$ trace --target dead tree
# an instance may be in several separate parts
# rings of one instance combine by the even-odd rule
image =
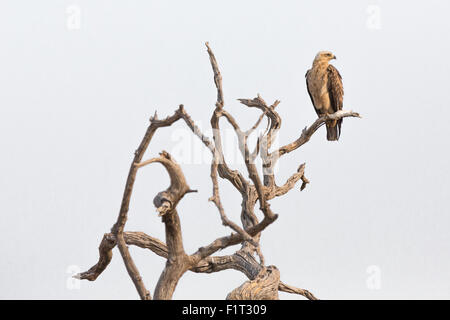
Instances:
[[[299,137],[293,142],[271,151],[271,147],[281,126],[281,119],[276,109],[280,101],[276,101],[270,106],[258,95],[255,99],[238,99],[245,107],[260,109],[261,114],[253,127],[246,131],[242,130],[235,118],[224,108],[224,96],[222,88],[222,79],[215,56],[206,42],[207,49],[214,74],[214,80],[217,90],[217,99],[210,123],[213,130],[213,140],[204,135],[196,125],[182,105],[170,116],[161,120],[156,115],[150,118],[150,124],[134,156],[129,172],[118,217],[110,232],[104,235],[99,247],[99,261],[87,271],[77,275],[77,278],[93,281],[105,270],[112,258],[112,248],[118,247],[129,275],[135,286],[141,299],[152,299],[130,254],[128,245],[133,245],[150,250],[167,260],[154,291],[153,299],[171,299],[178,282],[185,272],[211,273],[229,269],[234,269],[244,273],[249,280],[228,294],[226,299],[278,299],[278,291],[298,294],[312,300],[317,298],[307,290],[294,287],[281,282],[279,270],[274,265],[266,266],[259,242],[262,232],[277,219],[278,215],[272,211],[269,201],[292,190],[298,181],[302,180],[301,191],[309,182],[305,175],[305,164],[300,165],[295,173],[282,185],[278,186],[275,180],[274,167],[280,157],[297,149],[307,142],[316,131],[327,120],[335,120],[347,117],[359,117],[359,114],[351,111],[341,111],[319,118],[309,127],[304,128]],[[162,151],[158,157],[147,160],[142,159],[154,134],[159,128],[170,126],[178,120],[183,120],[189,128],[211,152],[212,159],[210,175],[212,182],[212,195],[209,200],[213,202],[218,209],[222,224],[234,230],[230,235],[221,237],[189,254],[184,251],[180,221],[177,210],[177,205],[187,193],[194,192],[189,186],[180,167],[168,152]],[[170,186],[156,195],[153,202],[165,226],[165,243],[142,232],[128,232],[124,231],[135,180],[138,170],[146,165],[157,162],[164,166],[170,178]],[[231,169],[224,158],[219,120],[223,117],[232,126],[238,138],[239,148],[245,163],[247,174]],[[218,177],[227,180],[238,190],[242,197],[241,225],[230,220],[227,216],[222,205],[219,192]],[[256,147],[249,151],[248,138],[266,116],[268,120],[268,129],[258,137]],[[241,246],[233,255],[218,256],[214,254],[220,250],[235,245]],[[262,180],[255,162],[257,156],[262,160]],[[256,214],[255,208],[257,202],[262,215],[261,221]]]

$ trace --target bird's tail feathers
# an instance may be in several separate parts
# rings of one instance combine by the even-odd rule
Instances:
[[[342,119],[341,119],[337,121],[328,121],[326,122],[327,136],[327,140],[330,141],[338,141],[340,136],[341,130]]]

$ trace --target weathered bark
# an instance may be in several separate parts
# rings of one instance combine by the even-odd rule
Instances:
[[[299,180],[303,181],[300,190],[305,188],[309,181],[305,176],[305,164],[301,165],[281,187],[277,185],[273,168],[280,157],[297,149],[308,141],[323,123],[328,120],[337,120],[346,117],[359,117],[359,114],[349,111],[341,111],[319,118],[309,127],[304,129],[298,139],[272,152],[269,151],[281,127],[281,118],[275,109],[280,104],[277,99],[270,107],[259,95],[253,99],[238,99],[243,105],[261,110],[261,114],[254,125],[248,130],[242,130],[235,118],[224,109],[225,105],[221,74],[215,57],[207,42],[206,44],[217,91],[217,98],[211,119],[213,134],[212,139],[203,134],[181,104],[172,116],[159,120],[156,115],[150,119],[150,124],[135,154],[128,175],[118,217],[110,232],[104,235],[99,247],[99,261],[87,271],[75,276],[81,279],[93,281],[104,271],[111,261],[113,248],[117,245],[128,273],[134,284],[141,299],[152,299],[128,250],[128,245],[134,245],[149,250],[166,259],[166,264],[155,287],[153,299],[171,299],[180,278],[188,271],[199,273],[211,273],[231,269],[244,273],[250,279],[227,295],[227,299],[278,299],[278,290],[301,295],[313,301],[316,297],[307,290],[294,287],[280,282],[280,273],[275,266],[266,266],[260,243],[261,233],[277,219],[278,215],[271,210],[269,201],[292,190]],[[191,254],[186,253],[183,244],[182,231],[177,206],[186,194],[197,191],[190,189],[181,168],[167,152],[162,151],[158,157],[143,161],[143,156],[158,128],[170,126],[178,120],[183,120],[192,133],[199,138],[212,155],[211,169],[212,195],[209,200],[214,203],[219,213],[222,224],[235,232],[227,236],[220,237]],[[160,163],[165,167],[170,179],[170,186],[156,195],[153,202],[165,228],[165,243],[142,232],[124,232],[134,184],[138,170],[151,163]],[[220,121],[222,117],[233,127],[238,139],[240,151],[246,166],[246,174],[230,168],[226,161],[223,153]],[[218,177],[228,180],[242,196],[240,221],[242,226],[228,218],[220,198]],[[257,128],[266,116],[268,123],[267,129],[258,138],[255,149],[250,152],[247,142],[249,137]],[[223,256],[213,255],[220,250],[238,244],[242,245],[234,254]],[[259,155],[262,161],[262,180],[255,164],[255,160]],[[260,222],[254,209],[258,202],[263,218]]]
[[[280,274],[278,270],[275,266],[267,266],[269,267],[264,267],[256,277],[255,279],[247,281],[239,287],[235,289],[229,293],[226,299],[229,300],[278,300],[278,290],[280,278]]]

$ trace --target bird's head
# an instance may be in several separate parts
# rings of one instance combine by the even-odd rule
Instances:
[[[330,60],[335,59],[336,59],[336,57],[332,52],[328,51],[321,51],[319,52],[318,52],[314,60],[314,63],[328,63]]]

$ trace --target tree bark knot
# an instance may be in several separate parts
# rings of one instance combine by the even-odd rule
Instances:
[[[280,273],[278,269],[274,266],[269,266],[263,268],[257,276],[256,279],[247,281],[243,284],[229,293],[226,299],[229,300],[278,300],[278,290],[280,279]]]

